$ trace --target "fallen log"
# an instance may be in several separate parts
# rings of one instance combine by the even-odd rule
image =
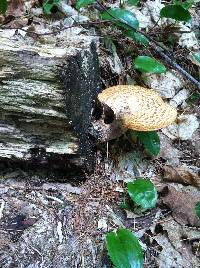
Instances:
[[[13,161],[26,161],[52,159],[57,156],[66,158],[79,166],[85,165],[89,170],[93,164],[94,153],[92,153],[93,146],[90,140],[88,132],[90,124],[92,106],[95,98],[99,90],[99,74],[98,57],[96,51],[96,40],[92,37],[85,35],[81,35],[74,37],[67,35],[63,40],[63,35],[54,37],[50,45],[48,37],[47,43],[43,44],[27,36],[23,37],[12,30],[4,30],[0,32],[0,160],[9,159]]]

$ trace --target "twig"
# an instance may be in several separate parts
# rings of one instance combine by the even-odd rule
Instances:
[[[63,204],[64,203],[63,200],[60,199],[56,197],[48,195],[44,196],[48,199],[58,202],[58,203]]]
[[[43,36],[52,35],[62,32],[61,31],[69,29],[73,27],[75,27],[78,25],[73,25],[65,27],[64,27],[61,29],[49,32],[43,33],[39,33],[32,31],[21,28],[13,27],[6,28],[6,27],[1,28],[0,31],[3,30],[11,30],[22,31],[29,34],[32,34],[39,37],[39,36]]]
[[[74,20],[75,24],[69,26],[63,27],[60,29],[44,33],[39,33],[32,31],[21,28],[15,27],[10,27],[8,28],[4,27],[0,28],[0,32],[2,30],[14,30],[18,31],[17,30],[26,32],[26,33],[35,35],[39,37],[40,36],[45,36],[57,34],[63,31],[74,27],[81,26],[89,26],[91,24],[97,24],[97,25],[102,23],[102,21],[88,22],[89,21],[85,22],[79,23],[78,22]],[[110,21],[105,21],[107,20],[103,21],[104,22],[111,22]]]
[[[156,45],[152,43],[151,46],[155,51],[159,53],[161,57],[173,67],[176,69],[189,80],[195,84],[200,91],[200,82],[198,81],[184,69],[178,64],[163,52],[161,51],[160,50]]]
[[[21,189],[25,191],[31,191],[29,190],[38,191],[42,191],[49,192],[47,191],[56,192],[60,192],[74,194],[79,195],[82,193],[82,189],[78,187],[72,186],[71,184],[61,183],[45,183],[41,186],[40,187],[34,186],[28,186],[24,183],[20,182],[19,181],[16,185],[12,183],[13,184],[6,183],[0,183],[0,189],[10,188],[11,189],[17,189],[15,190]]]
[[[150,33],[155,35],[157,34],[161,34],[168,33],[166,34],[177,33],[190,33],[193,31],[183,31],[179,30],[181,31],[168,30],[167,31],[163,32],[165,31],[157,31],[154,33]],[[151,30],[152,32],[152,29]]]
[[[151,41],[149,44],[149,46],[155,50],[166,62],[176,69],[185,77],[192,82],[197,86],[198,90],[200,90],[200,82],[198,81],[184,69],[178,64],[169,56],[164,53],[161,49],[166,51],[169,52],[165,49],[159,44],[145,33],[139,30],[138,30],[131,26],[125,21],[114,16],[97,0],[98,5],[111,17],[115,20],[115,21],[124,23],[127,26],[131,29],[139,33],[140,33],[146,37]]]

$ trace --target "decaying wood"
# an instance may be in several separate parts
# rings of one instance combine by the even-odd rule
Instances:
[[[83,94],[83,86],[90,85],[94,77],[98,77],[98,69],[95,52],[91,47],[93,40],[90,36],[77,37],[72,40],[65,37],[60,45],[57,37],[49,44],[42,44],[33,40],[29,37],[24,38],[15,34],[9,30],[0,31],[0,158],[7,158],[29,160],[36,154],[42,154],[45,156],[50,154],[63,155],[79,155],[79,140],[81,135],[78,131],[74,131],[71,125],[75,125],[68,113],[70,109],[76,106],[76,99],[81,111],[85,111],[82,106],[87,107],[88,111],[84,120],[90,120],[89,115],[92,104],[92,99],[87,97],[88,103],[84,105],[82,97],[76,91],[76,98],[70,103],[67,98],[72,100],[73,90],[73,85]],[[79,62],[78,68],[68,68],[74,63],[71,63],[77,58]],[[98,78],[92,83],[92,90],[98,86]],[[84,72],[84,79],[80,81],[80,73]],[[91,96],[94,98],[96,93]],[[66,90],[70,88],[70,92]]]

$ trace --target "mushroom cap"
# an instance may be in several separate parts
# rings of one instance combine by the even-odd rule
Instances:
[[[106,89],[98,95],[98,99],[101,103],[109,106],[113,111],[115,113],[116,119],[121,121],[122,125],[126,128],[132,129],[140,131],[151,131],[160,129],[165,127],[174,122],[177,116],[177,112],[175,108],[164,102],[158,93],[151,89],[144,88],[139,86],[125,85],[118,85]]]

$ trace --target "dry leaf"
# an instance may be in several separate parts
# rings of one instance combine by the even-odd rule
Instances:
[[[184,184],[191,185],[199,187],[200,185],[200,176],[197,174],[193,172],[188,169],[181,167],[164,166],[163,168],[164,174],[163,176],[164,180],[168,181],[169,182],[176,182]]]
[[[6,14],[8,16],[10,16],[19,17],[23,15],[25,11],[24,6],[24,1],[22,0],[10,0]]]
[[[162,228],[161,227],[161,232],[163,232],[163,230],[167,232],[167,236],[169,239],[175,250],[179,252],[184,258],[188,263],[189,261],[190,265],[184,267],[198,267],[198,260],[194,258],[193,252],[194,241],[199,241],[200,237],[200,233],[197,228],[191,228],[187,226],[181,225],[176,221],[170,217],[169,216],[168,220],[162,222],[161,224]]]
[[[178,191],[173,187],[168,187],[168,186],[163,189],[164,196],[161,199],[165,205],[166,205],[171,209],[172,213],[172,215],[176,221],[182,224],[193,226],[200,227],[200,220],[196,214],[195,207],[196,203],[200,200],[200,197],[189,195],[191,194],[183,193]]]
[[[179,166],[180,164],[180,160],[179,160],[183,153],[173,146],[171,139],[169,138],[161,132],[159,132],[160,140],[160,152],[159,156],[166,160],[169,166],[170,165],[175,166]]]
[[[24,27],[27,26],[28,22],[28,19],[26,18],[22,18],[24,19],[16,19],[9,21],[11,22],[6,23],[6,27],[9,28],[15,28],[19,29]]]
[[[3,24],[4,20],[5,19],[3,15],[0,15],[0,24]]]

